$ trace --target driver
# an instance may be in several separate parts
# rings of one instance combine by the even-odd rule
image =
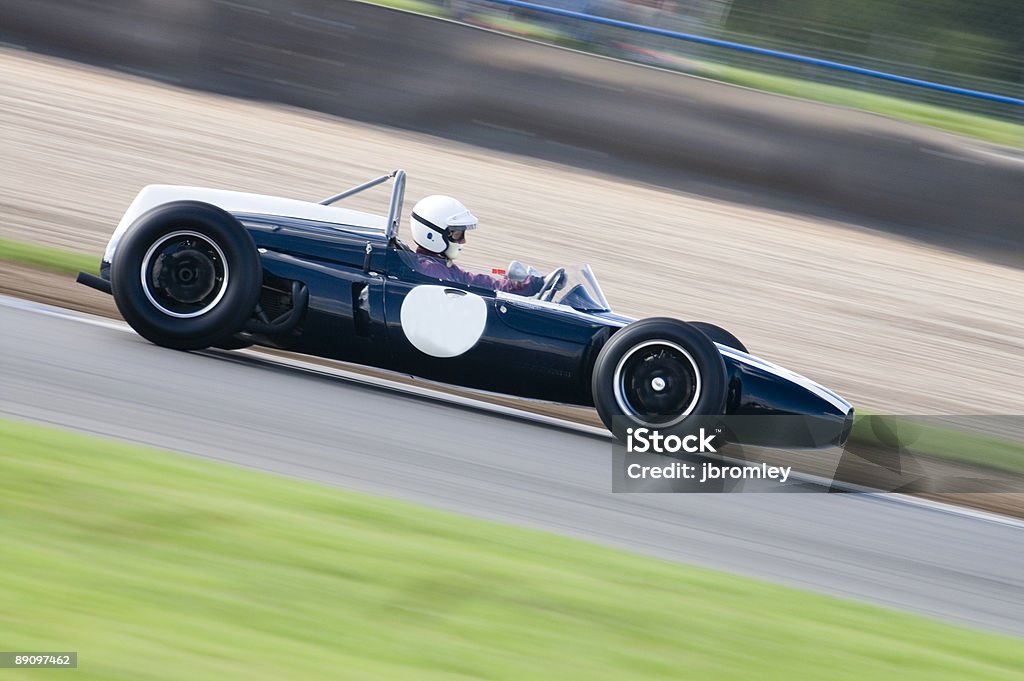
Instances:
[[[443,280],[528,296],[535,295],[543,285],[543,280],[531,267],[529,271],[520,263],[514,260],[508,267],[508,278],[499,278],[484,274],[471,273],[453,263],[460,255],[466,242],[466,231],[477,228],[477,219],[462,203],[452,197],[441,195],[432,195],[421,199],[413,208],[410,223],[413,239],[417,245],[417,269],[420,273]]]

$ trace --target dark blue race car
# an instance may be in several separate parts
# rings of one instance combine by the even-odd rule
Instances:
[[[99,277],[82,272],[79,282],[113,295],[120,313],[139,334],[158,345],[185,350],[213,347],[232,349],[256,344],[397,371],[444,383],[522,397],[595,407],[603,422],[620,438],[631,426],[678,432],[723,416],[806,416],[821,424],[813,437],[795,436],[790,428],[759,428],[756,434],[730,435],[733,439],[771,445],[815,446],[845,443],[853,418],[852,406],[833,392],[793,372],[753,356],[732,334],[712,324],[663,318],[637,320],[612,312],[590,267],[559,268],[547,275],[539,292],[529,297],[441,280],[418,271],[416,255],[397,237],[405,186],[405,172],[395,171],[318,203],[214,189],[163,185],[146,186],[129,207],[106,248]],[[334,206],[336,202],[389,180],[394,181],[387,215],[376,215]]]

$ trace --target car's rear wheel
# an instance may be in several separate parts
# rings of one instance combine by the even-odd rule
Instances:
[[[213,344],[213,347],[225,350],[235,350],[244,349],[252,346],[255,342],[250,335],[245,333],[237,333],[224,340]]]
[[[261,264],[252,238],[231,215],[213,205],[192,201],[180,201],[159,206],[140,217],[130,228],[118,245],[111,267],[112,294],[120,313],[139,334],[156,344],[176,349],[191,350],[227,342],[238,332],[257,304],[262,280]]]
[[[727,378],[725,364],[716,346],[706,335],[690,324],[669,318],[652,318],[633,323],[614,334],[598,354],[592,378],[592,393],[597,411],[605,425],[620,439],[625,439],[629,427],[645,427],[669,433],[691,432],[707,423],[706,416],[717,416],[723,413],[727,391]]]

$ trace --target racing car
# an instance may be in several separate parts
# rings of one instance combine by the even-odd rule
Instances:
[[[800,375],[752,355],[734,335],[714,324],[665,318],[635,319],[612,311],[590,266],[558,267],[544,277],[539,291],[529,296],[443,280],[418,271],[415,253],[398,237],[407,175],[398,169],[316,203],[220,189],[167,185],[144,186],[124,214],[104,251],[98,276],[80,272],[78,282],[112,295],[119,311],[134,331],[157,345],[181,350],[234,349],[259,345],[395,371],[451,385],[520,397],[595,407],[603,423],[621,440],[635,427],[679,432],[720,417],[754,415],[781,424],[788,415],[814,419],[814,435],[794,434],[793,427],[759,427],[747,433],[728,432],[730,440],[770,446],[820,446],[844,444],[853,423],[853,407],[837,394]],[[334,205],[389,180],[392,184],[387,214],[374,214]]]

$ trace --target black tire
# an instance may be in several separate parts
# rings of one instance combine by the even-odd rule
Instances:
[[[711,423],[706,417],[717,417],[724,412],[728,383],[724,360],[714,343],[703,333],[692,325],[671,318],[652,318],[633,323],[615,333],[603,347],[596,360],[592,380],[592,394],[599,417],[618,439],[625,440],[628,427],[647,427],[667,433],[693,432],[696,428]],[[653,383],[660,378],[658,386]]]
[[[213,344],[213,347],[225,350],[236,350],[248,348],[254,344],[253,340],[247,334],[241,333],[237,333],[226,339]]]
[[[256,306],[262,283],[262,269],[255,245],[250,235],[230,214],[212,205],[195,201],[177,201],[154,208],[135,221],[117,246],[111,269],[112,294],[120,313],[136,332],[157,345],[184,350],[195,350],[226,342],[239,331]]]
[[[691,321],[687,323],[695,327],[707,336],[712,341],[743,352],[747,353],[749,352],[745,346],[735,335],[721,327],[707,322]]]

